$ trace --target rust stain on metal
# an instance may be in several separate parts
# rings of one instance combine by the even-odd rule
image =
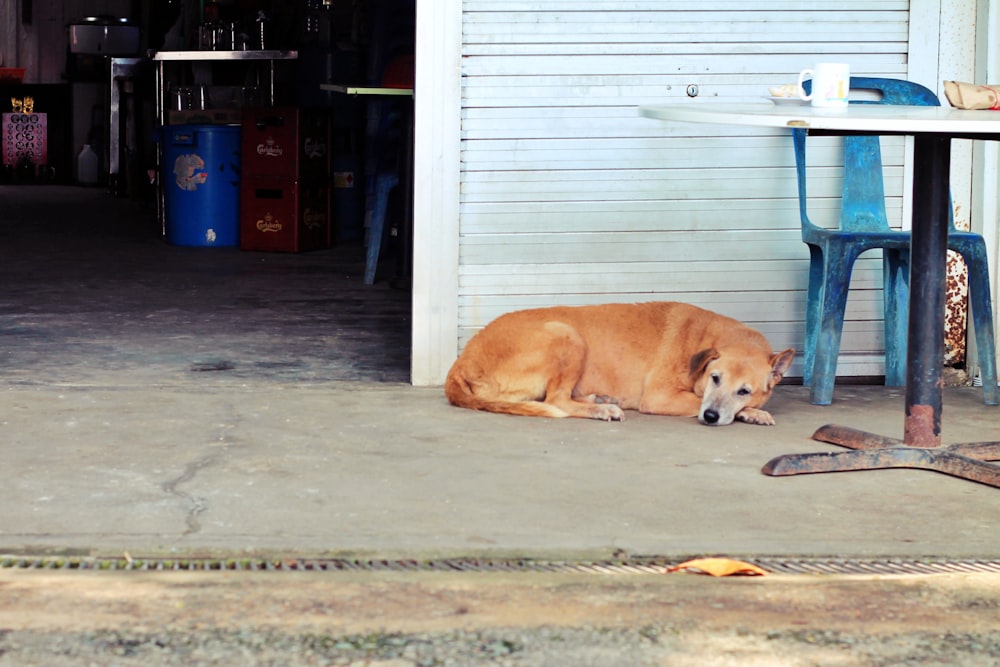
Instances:
[[[788,127],[793,127],[806,128],[810,127],[808,121],[804,120],[790,120],[787,124]]]
[[[941,443],[939,428],[935,421],[934,410],[932,406],[920,405],[911,405],[904,421],[904,442],[910,447],[938,447]]]
[[[814,432],[811,439],[854,449],[874,449],[902,445],[902,440],[874,434],[857,429],[833,424],[828,424],[821,427]]]

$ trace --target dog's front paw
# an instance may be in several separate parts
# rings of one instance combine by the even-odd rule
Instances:
[[[775,421],[771,415],[766,411],[754,408],[745,408],[736,415],[737,420],[752,424],[765,425],[774,425]]]
[[[592,418],[607,421],[625,421],[624,411],[617,405],[613,404],[595,404],[591,410],[591,414]]]
[[[596,404],[610,404],[619,405],[620,401],[614,397],[602,394],[589,394],[583,398],[584,401]]]

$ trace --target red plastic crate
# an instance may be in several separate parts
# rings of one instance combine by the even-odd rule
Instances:
[[[25,68],[18,68],[0,67],[0,84],[22,84],[25,73]]]
[[[329,192],[327,187],[316,185],[305,185],[299,182],[284,179],[248,177],[244,175],[241,182],[241,207],[240,248],[246,250],[285,252],[299,252],[328,248],[331,243],[331,229],[329,211]]]
[[[244,109],[242,119],[242,175],[253,177],[275,177],[298,181],[303,183],[328,185],[329,173],[329,124],[326,112],[321,110],[306,110],[293,107],[252,107]]]

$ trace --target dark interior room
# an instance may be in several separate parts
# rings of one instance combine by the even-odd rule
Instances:
[[[409,377],[413,48],[414,0],[181,1],[91,0],[47,4],[20,0],[4,6],[14,14],[0,25],[0,106],[3,112],[3,148],[0,172],[0,275],[5,286],[0,302],[1,372],[15,382],[85,381],[94,373],[126,371],[155,383],[177,373],[210,372],[293,381],[360,380],[407,382]]]

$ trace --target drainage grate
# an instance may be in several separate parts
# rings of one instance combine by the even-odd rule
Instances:
[[[260,558],[181,558],[177,559],[120,557],[41,557],[0,555],[0,569],[25,569],[107,571],[219,571],[304,572],[384,571],[401,572],[459,572],[568,573],[605,575],[666,574],[669,568],[686,560],[651,558],[579,562],[524,559],[489,559],[467,558],[428,560],[401,559],[397,560],[317,558],[264,559]],[[774,574],[825,575],[893,575],[979,573],[1000,573],[1000,560],[941,560],[801,558],[742,558]]]

